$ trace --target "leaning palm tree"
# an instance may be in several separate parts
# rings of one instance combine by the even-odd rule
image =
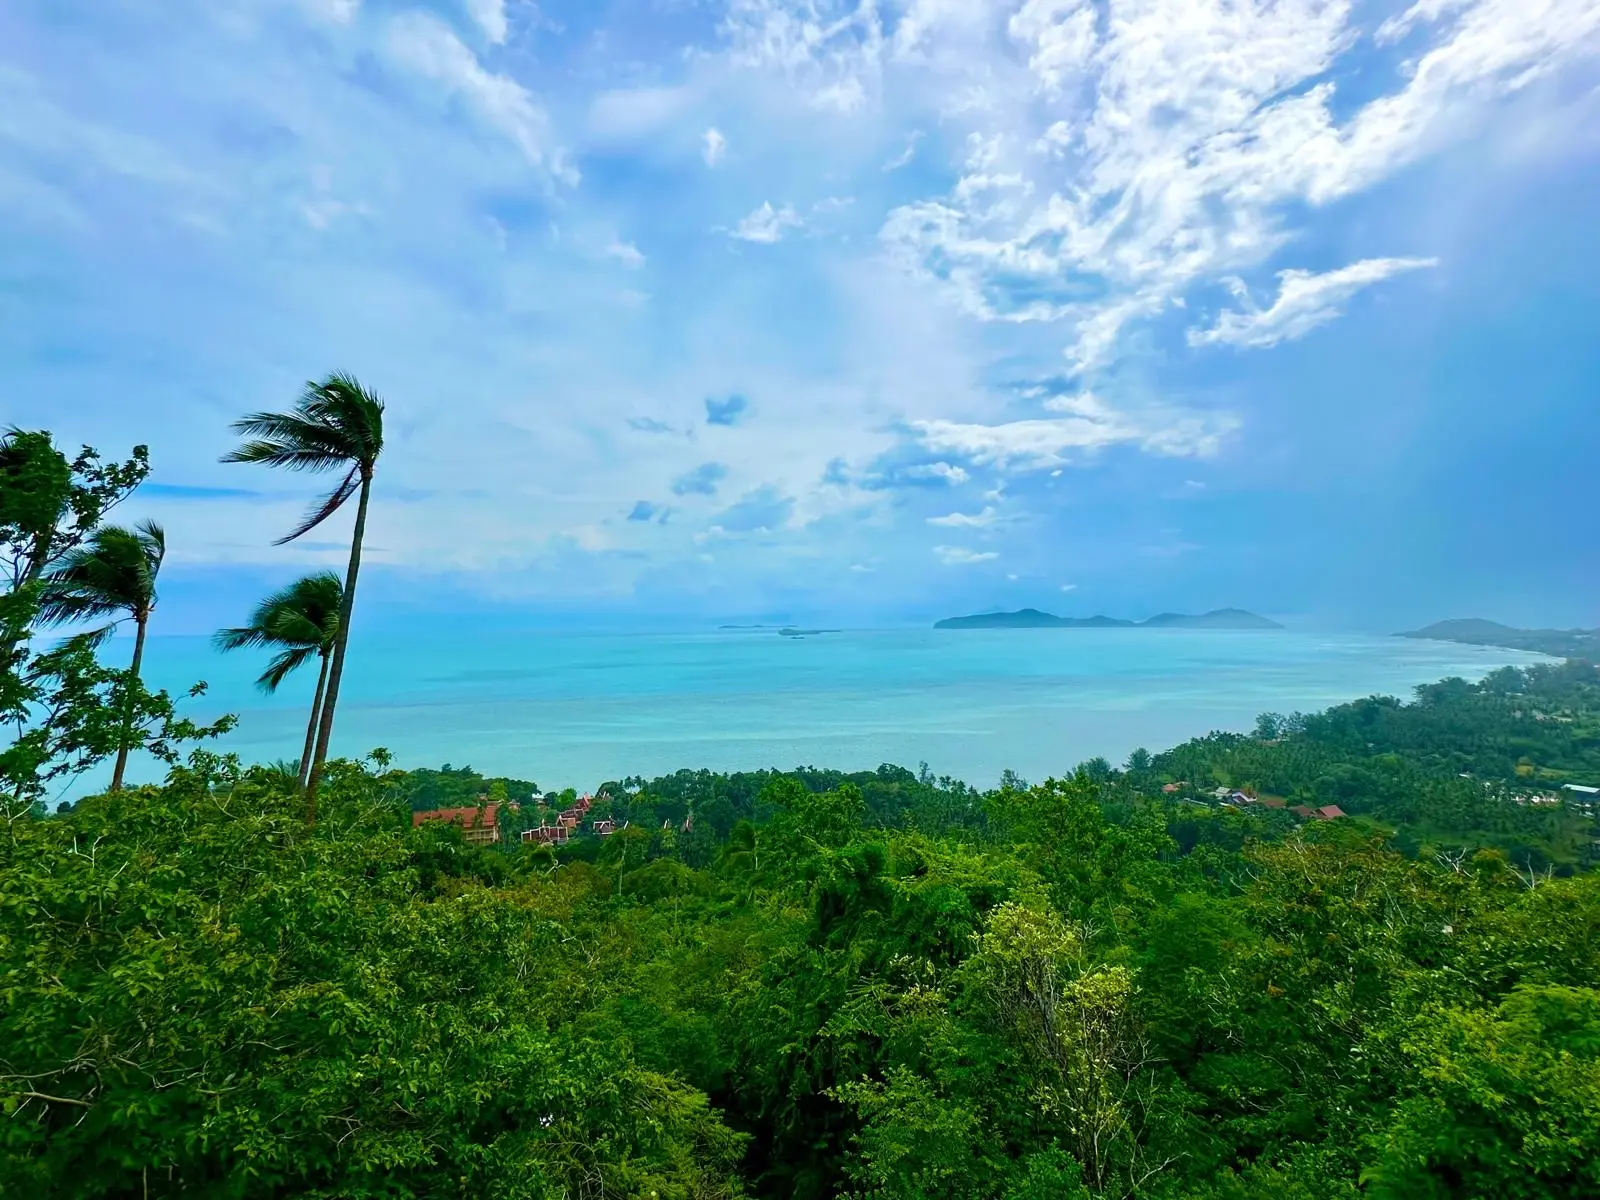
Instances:
[[[327,520],[353,496],[359,495],[340,613],[314,748],[306,775],[306,823],[315,824],[318,788],[329,745],[344,666],[375,465],[383,447],[383,402],[352,376],[338,372],[317,383],[308,383],[295,407],[287,413],[254,413],[234,423],[233,431],[250,439],[223,458],[224,462],[256,463],[312,472],[343,471],[341,483],[310,509],[304,520],[276,544],[294,540]]]
[[[306,732],[304,749],[296,772],[303,787],[312,759],[333,650],[337,640],[343,588],[338,576],[329,570],[308,575],[265,598],[257,605],[246,626],[221,630],[213,638],[219,650],[229,651],[244,648],[270,648],[278,650],[256,682],[265,692],[274,693],[287,676],[314,659],[319,660],[319,671]]]
[[[149,619],[157,603],[157,580],[166,550],[164,530],[148,520],[131,529],[107,525],[96,530],[85,544],[67,554],[56,568],[44,578],[39,620],[47,626],[89,623],[111,618],[108,623],[84,636],[95,643],[105,640],[120,623],[131,619],[135,624],[135,643],[123,704],[123,718],[111,790],[121,790],[131,745],[136,702]]]

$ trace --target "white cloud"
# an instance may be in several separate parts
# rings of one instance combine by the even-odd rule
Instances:
[[[473,0],[420,4],[241,0],[252,36],[156,4],[138,7],[151,56],[126,56],[103,24],[19,18],[30,60],[0,66],[0,207],[50,267],[57,302],[18,309],[23,341],[68,337],[96,345],[104,380],[126,373],[164,462],[182,471],[225,450],[228,404],[274,407],[315,364],[350,361],[390,398],[396,432],[374,526],[375,558],[397,567],[476,572],[465,586],[568,592],[578,577],[561,555],[582,551],[584,587],[648,599],[661,573],[680,571],[698,587],[746,586],[771,548],[776,581],[841,579],[850,564],[879,568],[858,590],[897,599],[946,569],[920,547],[937,537],[1013,557],[993,532],[1064,492],[1042,477],[1105,449],[1177,456],[1210,454],[1234,426],[1226,415],[1127,405],[1138,370],[1018,395],[991,385],[1071,342],[1078,364],[1110,363],[1140,322],[1240,346],[1292,335],[1350,302],[1317,276],[1271,283],[1284,247],[1320,221],[1315,207],[1362,190],[1448,139],[1472,135],[1487,104],[1594,47],[1593,0],[1421,2],[1387,34],[1394,49],[1353,56],[1354,37],[1403,5],[1306,0],[1093,0],[1105,19],[1091,29],[1065,0],[722,0],[734,65],[705,47],[662,54],[653,22],[674,5],[604,6],[537,54],[498,52],[498,26],[472,23]],[[15,388],[17,415],[105,444],[144,438],[80,371],[40,361]],[[209,562],[337,552],[269,549],[310,492],[188,509],[187,553]],[[880,239],[918,278],[887,269],[868,246],[803,235],[842,219],[811,214],[826,194],[858,196],[849,224],[898,204]],[[718,287],[706,289],[683,216],[707,212],[784,250],[717,254]],[[1435,253],[1432,243],[1368,241],[1406,223],[1341,210],[1335,238],[1355,257]],[[542,204],[535,172],[566,177],[562,142],[629,169],[597,171],[580,196]],[[737,389],[760,399],[763,418],[732,434],[704,427],[699,402]],[[173,361],[235,377],[234,400],[171,399]],[[672,484],[712,457],[729,464],[714,493],[673,501]],[[622,498],[674,505],[670,522],[624,521]],[[1029,553],[1068,552],[1075,533],[1049,526]],[[604,73],[561,66],[605,38]],[[1215,290],[1233,276],[1247,280],[1264,313]],[[706,549],[739,542],[703,572],[692,538],[713,528]],[[727,503],[771,483],[770,515]],[[942,291],[979,318],[1034,326],[985,329],[935,298]],[[107,243],[144,247],[124,264],[85,251]],[[340,163],[337,185],[306,187],[315,163]],[[534,19],[526,0],[512,8],[508,42]],[[661,171],[677,172],[673,204],[659,204]],[[1071,490],[1087,512],[1096,484],[1080,477]],[[1210,308],[1182,318],[1172,308],[1205,295]],[[1127,539],[1131,551],[1169,536],[1148,529]],[[377,58],[391,78],[342,69]],[[1157,377],[1183,387],[1182,363],[1169,361]],[[648,276],[655,299],[622,289]],[[738,220],[755,195],[778,198]],[[1152,486],[1171,493],[1189,467]],[[527,465],[559,461],[559,480]],[[1054,588],[1035,565],[1021,577]]]
[[[630,268],[640,268],[646,263],[646,256],[631,243],[615,240],[606,247],[604,253],[609,257],[613,258]]]
[[[1100,420],[1104,420],[1114,416],[1113,410],[1093,392],[1084,391],[1072,394],[1058,394],[1050,396],[1043,401],[1043,407],[1049,411],[1075,415]]]
[[[1042,89],[1051,94],[1058,94],[1067,78],[1088,70],[1097,47],[1096,10],[1091,0],[1028,0],[1008,21],[1009,36],[1029,49],[1028,65],[1038,78]]]
[[[1074,583],[1060,585],[1060,591],[1064,593],[1068,593],[1077,589],[1078,585]]]
[[[736,65],[760,71],[780,73],[816,107],[848,113],[863,106],[877,89],[886,42],[875,0],[728,0],[728,13],[722,25]]]
[[[388,51],[395,61],[461,97],[480,118],[516,143],[530,163],[544,168],[563,182],[575,185],[579,178],[558,150],[551,150],[547,116],[528,90],[511,77],[490,72],[482,66],[475,54],[447,26],[433,17],[410,12],[394,20],[389,28]]]
[[[991,551],[977,552],[965,547],[941,545],[934,547],[934,553],[941,563],[948,566],[955,565],[970,565],[998,559],[999,553]]]
[[[1263,265],[1292,238],[1309,210],[1371,187],[1439,146],[1469,136],[1493,102],[1600,49],[1600,5],[1591,0],[1422,0],[1383,28],[1385,39],[1426,34],[1427,44],[1384,86],[1380,63],[1349,61],[1363,43],[1350,0],[1279,0],[1272,4],[1229,0],[989,0],[987,11],[1006,14],[1004,33],[1027,57],[1017,66],[972,15],[981,4],[951,4],[912,5],[895,36],[916,45],[949,121],[966,126],[978,153],[946,196],[905,203],[887,216],[879,236],[892,258],[982,320],[1065,323],[1068,360],[1076,371],[1094,371],[1118,357],[1126,329],[1180,305],[1188,291]],[[964,30],[966,57],[925,53],[942,23]],[[1335,83],[1358,69],[1366,97],[1348,105]],[[964,85],[982,104],[949,105]]]
[[[1262,310],[1250,304],[1250,295],[1241,280],[1231,280],[1232,289],[1245,308],[1223,312],[1211,329],[1190,329],[1187,339],[1191,345],[1226,344],[1264,349],[1299,337],[1339,316],[1344,302],[1361,290],[1397,274],[1437,266],[1437,259],[1386,258],[1365,260],[1327,273],[1317,274],[1301,270],[1285,270],[1278,275],[1279,292],[1272,306]]]
[[[731,236],[742,240],[764,244],[772,244],[781,241],[788,230],[801,227],[804,223],[791,206],[786,205],[781,209],[774,209],[770,202],[764,202],[761,206],[746,216],[732,232]]]
[[[723,134],[713,126],[706,130],[702,137],[702,156],[706,166],[714,168],[724,159],[727,148],[727,141]]]
[[[969,475],[962,467],[941,461],[902,468],[895,473],[898,478],[913,481],[919,480],[944,482],[958,487],[968,481]]]
[[[1216,453],[1223,437],[1237,427],[1237,420],[1225,414],[1156,410],[1138,415],[1106,411],[1098,415],[1029,419],[993,424],[964,423],[947,420],[920,420],[910,423],[915,434],[930,451],[963,457],[974,463],[1002,468],[1035,469],[1057,466],[1070,460],[1074,454],[1086,455],[1117,444],[1135,445],[1146,452],[1168,457],[1204,457]]]
[[[882,166],[883,172],[893,172],[910,164],[915,158],[917,145],[922,136],[921,130],[914,130],[908,138],[906,146],[900,154],[885,162]]]
[[[944,516],[930,517],[926,519],[928,524],[937,526],[961,528],[982,528],[994,524],[998,517],[997,510],[991,506],[987,506],[977,514],[969,514],[954,512]]]
[[[467,9],[469,14],[482,30],[487,39],[494,44],[503,44],[507,39],[509,30],[507,12],[507,0],[466,0]]]

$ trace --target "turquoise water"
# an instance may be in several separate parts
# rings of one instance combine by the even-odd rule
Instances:
[[[471,634],[440,639],[358,635],[354,642],[334,739],[336,754],[389,748],[400,766],[462,764],[555,787],[584,787],[629,774],[653,775],[685,767],[725,770],[812,765],[857,769],[893,762],[990,786],[1007,767],[1035,781],[1097,754],[1119,762],[1137,745],[1158,750],[1213,729],[1249,729],[1260,711],[1309,711],[1377,692],[1407,696],[1415,685],[1453,674],[1476,678],[1499,665],[1540,661],[1538,656],[1441,643],[1349,635],[1183,631],[936,631],[928,629],[850,632],[791,640],[766,630],[667,634]],[[240,728],[221,744],[250,761],[296,757],[313,678],[292,679],[275,697],[264,697],[250,685],[264,660],[247,654],[217,656],[204,638],[153,638],[147,657],[152,682],[175,689],[204,678],[212,691],[185,709],[198,715],[236,712]],[[97,777],[80,780],[64,796],[93,787]],[[133,777],[154,778],[156,768],[144,763]]]

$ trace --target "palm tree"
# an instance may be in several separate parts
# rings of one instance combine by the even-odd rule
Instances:
[[[328,749],[343,672],[375,465],[383,449],[383,402],[350,375],[336,372],[319,383],[307,383],[296,406],[288,413],[254,413],[234,423],[233,431],[251,439],[223,457],[224,462],[256,463],[312,472],[343,471],[343,479],[329,494],[311,508],[302,523],[275,544],[287,543],[315,528],[360,493],[334,645],[318,725],[317,735],[306,777],[307,824],[315,824],[317,792]]]
[[[259,602],[246,626],[220,630],[213,639],[220,650],[229,651],[249,647],[267,647],[279,650],[256,682],[265,692],[274,693],[287,676],[314,658],[319,660],[319,673],[307,728],[304,749],[296,771],[302,787],[312,759],[333,650],[337,639],[343,590],[339,577],[330,570],[307,575]]]
[[[95,643],[105,640],[122,621],[132,619],[136,627],[135,645],[125,693],[123,723],[111,786],[113,792],[122,788],[132,737],[132,727],[149,619],[157,603],[157,580],[166,550],[164,530],[148,520],[132,528],[105,526],[96,530],[85,544],[69,552],[45,578],[39,619],[47,626],[92,622],[111,617],[109,623],[85,636]]]

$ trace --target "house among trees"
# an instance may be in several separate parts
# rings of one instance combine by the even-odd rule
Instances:
[[[524,843],[551,845],[566,845],[569,839],[569,830],[564,824],[548,825],[542,822],[538,827],[522,830],[521,839]]]
[[[617,822],[613,819],[600,819],[593,822],[593,832],[600,837],[607,837],[616,832],[617,828]]]
[[[1338,805],[1328,805],[1315,808],[1309,806],[1299,805],[1290,809],[1291,812],[1305,820],[1332,820],[1348,816]]]
[[[496,844],[501,840],[498,819],[499,804],[489,803],[482,806],[451,808],[414,812],[412,816],[413,826],[418,827],[429,821],[443,821],[457,824],[462,828],[464,840],[469,844],[478,845]]]

